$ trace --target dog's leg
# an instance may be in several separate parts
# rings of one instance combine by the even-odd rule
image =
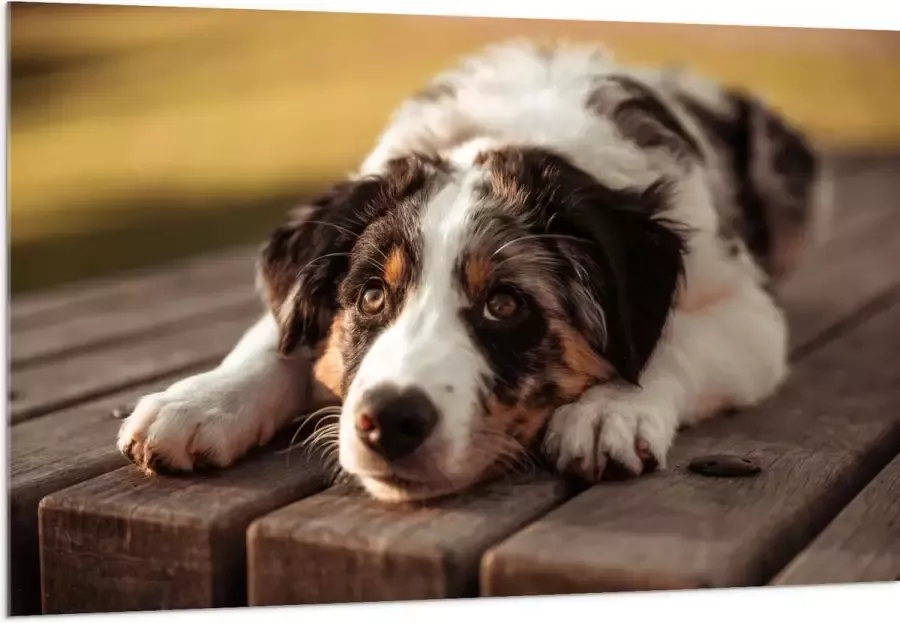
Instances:
[[[560,471],[576,473],[589,481],[599,480],[609,459],[615,461],[635,475],[642,472],[644,460],[654,459],[660,468],[665,468],[667,454],[679,427],[692,424],[725,408],[741,408],[755,404],[775,392],[787,374],[787,331],[784,316],[769,295],[754,283],[747,282],[737,291],[731,292],[729,296],[693,309],[683,307],[674,311],[665,336],[641,378],[640,388],[613,384],[598,385],[589,390],[575,403],[561,407],[552,416],[544,441],[544,452]]]
[[[119,430],[117,447],[133,462],[146,471],[190,471],[204,463],[226,468],[255,446],[265,444],[283,426],[304,407],[309,380],[309,360],[281,358],[277,352],[278,329],[273,317],[268,313],[248,330],[227,357],[215,369],[183,379],[160,392],[144,396]]]

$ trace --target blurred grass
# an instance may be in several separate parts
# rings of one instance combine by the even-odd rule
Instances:
[[[174,8],[11,3],[10,169],[11,285],[14,292],[169,259],[228,244],[257,241],[279,218],[291,200],[313,192],[357,166],[400,99],[458,56],[491,41],[517,36],[603,41],[629,62],[684,64],[719,80],[756,89],[829,148],[866,149],[900,145],[900,34],[891,32],[659,25]]]

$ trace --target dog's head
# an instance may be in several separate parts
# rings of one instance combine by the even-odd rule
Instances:
[[[554,408],[572,401],[593,384],[614,379],[636,383],[665,326],[682,268],[683,240],[658,215],[669,199],[666,185],[611,191],[559,155],[538,148],[513,148],[482,152],[464,167],[418,156],[391,161],[381,174],[344,183],[273,234],[261,256],[260,273],[270,308],[279,322],[283,355],[305,347],[315,354],[317,377],[343,404],[340,420],[340,461],[344,470],[356,476],[371,494],[383,500],[422,499],[465,489],[521,455],[535,441]]]

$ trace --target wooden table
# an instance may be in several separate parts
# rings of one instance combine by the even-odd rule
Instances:
[[[684,588],[893,580],[900,578],[900,160],[892,156],[835,156],[838,193],[835,235],[782,294],[793,326],[793,377],[782,392],[755,410],[714,420],[680,436],[666,472],[580,490],[550,474],[520,475],[427,508],[408,510],[382,507],[341,484],[329,486],[328,474],[301,451],[285,454],[282,438],[231,469],[202,477],[146,477],[138,474],[113,446],[118,423],[110,411],[187,374],[216,364],[262,308],[252,288],[254,249],[239,249],[150,272],[16,298],[11,306],[11,502],[13,614],[91,612]],[[764,469],[754,478],[707,478],[685,468],[694,456],[720,452],[753,457]]]

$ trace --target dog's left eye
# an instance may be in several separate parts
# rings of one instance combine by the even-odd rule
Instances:
[[[516,293],[506,288],[498,288],[491,292],[486,301],[484,309],[484,316],[490,320],[497,321],[509,320],[517,316],[522,309],[523,305],[521,300]]]
[[[359,302],[359,308],[365,315],[373,315],[377,314],[383,309],[385,301],[385,293],[384,286],[376,281],[369,282],[362,292]]]

